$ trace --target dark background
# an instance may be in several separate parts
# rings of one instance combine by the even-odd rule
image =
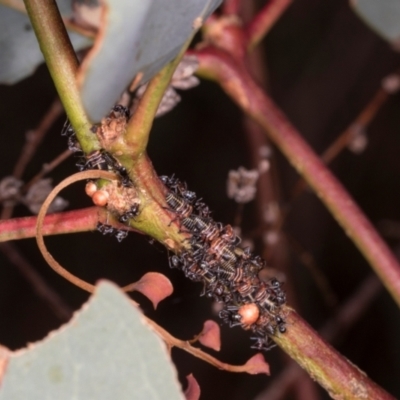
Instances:
[[[382,78],[399,68],[400,56],[358,19],[345,0],[298,0],[291,6],[262,43],[267,65],[268,87],[272,97],[315,150],[320,154],[346,128],[379,88]],[[237,207],[226,195],[226,180],[229,169],[252,166],[241,113],[215,84],[203,81],[199,87],[182,93],[182,102],[171,112],[155,122],[149,146],[149,154],[159,174],[175,174],[208,203],[217,222],[232,223]],[[199,297],[202,287],[185,279],[179,271],[169,269],[166,250],[162,246],[150,244],[145,236],[132,234],[120,245],[114,238],[104,237],[95,232],[46,238],[49,249],[60,263],[85,280],[92,281],[104,277],[123,285],[135,280],[148,271],[162,272],[174,282],[174,294],[162,302],[154,313],[149,301],[137,294],[145,312],[175,336],[188,340],[200,331],[204,320],[215,317],[210,300]],[[400,95],[394,94],[367,129],[369,145],[362,154],[356,155],[346,150],[332,163],[331,168],[375,225],[387,220],[398,221],[400,217],[400,128]],[[371,272],[370,267],[315,196],[308,191],[295,201],[290,201],[290,194],[298,177],[278,151],[274,151],[282,205],[291,207],[283,230],[313,255],[315,262],[328,279],[341,304],[348,299]],[[334,345],[337,349],[393,395],[400,398],[400,343],[399,309],[383,289],[368,309]],[[25,141],[25,133],[36,126],[56,96],[55,89],[45,66],[41,66],[34,75],[11,87],[0,86],[0,176],[10,175]],[[41,338],[61,324],[48,305],[38,298],[30,285],[4,255],[0,252],[0,343],[15,350]],[[278,348],[265,355],[273,370],[270,378],[223,372],[175,348],[173,354],[181,379],[192,372],[202,387],[202,399],[252,399],[277,377],[288,360]],[[287,280],[295,291],[299,313],[317,330],[335,313],[325,304],[316,284],[289,244]],[[21,253],[72,308],[78,309],[88,296],[52,272],[39,253],[34,239],[15,242]],[[247,334],[239,329],[230,329],[224,326],[222,330],[222,350],[216,357],[233,364],[241,364],[254,354]],[[54,126],[23,176],[27,181],[39,171],[43,163],[48,162],[67,147],[60,133],[65,117]],[[89,206],[90,202],[82,190],[83,182],[67,189],[61,195],[69,200],[71,209]],[[76,170],[72,158],[50,174],[56,183]],[[250,233],[257,218],[254,204],[245,206],[244,234]],[[399,238],[394,235],[387,238],[394,251],[398,250]],[[25,206],[15,208],[15,216],[30,215]],[[321,400],[328,395],[318,388]]]

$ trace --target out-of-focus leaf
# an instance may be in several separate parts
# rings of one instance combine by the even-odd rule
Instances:
[[[96,292],[72,321],[57,331],[52,333],[44,340],[12,354],[9,358],[0,388],[0,400],[32,400],[55,399],[59,400],[84,399],[108,400],[112,399],[125,400],[140,399],[147,400],[184,399],[175,371],[162,341],[146,324],[141,313],[117,287],[107,282],[103,282],[98,285]]]
[[[395,47],[399,47],[400,35],[400,0],[350,0],[353,7],[357,14],[374,30],[385,39],[395,45]]]
[[[203,345],[212,349],[216,351],[220,351],[221,346],[220,333],[220,327],[216,322],[211,320],[206,320],[203,326],[203,329],[198,338],[199,342]]]
[[[0,5],[0,83],[7,84],[13,84],[26,77],[32,74],[35,70],[44,60],[31,24],[27,15],[4,6]],[[76,33],[70,33],[69,36],[76,51],[91,46],[92,40]],[[64,17],[71,15],[70,0],[59,0],[57,3]]]
[[[191,374],[186,377],[188,382],[188,386],[186,390],[185,391],[185,396],[186,400],[198,400],[200,399],[201,391],[200,387],[197,381],[192,374]]]
[[[260,352],[252,357],[247,361],[245,365],[246,369],[246,372],[250,374],[258,374],[262,373],[268,375],[270,375],[270,369],[269,364],[267,364],[263,356]]]
[[[91,120],[98,122],[112,107],[137,74],[142,73],[140,83],[146,82],[178,54],[182,46],[193,30],[193,24],[195,19],[200,16],[205,18],[220,4],[221,0],[110,0],[105,0],[106,6],[104,18],[104,24],[101,28],[95,44],[82,66],[79,77],[81,88],[81,94],[84,106]]]
[[[1,386],[2,380],[5,373],[8,362],[11,352],[5,347],[0,345],[0,388]]]
[[[155,309],[157,308],[158,303],[173,293],[173,287],[169,279],[164,275],[160,273],[154,272],[149,272],[142,276],[140,280],[128,286],[130,287],[129,291],[132,290],[139,291],[144,295],[152,302]]]

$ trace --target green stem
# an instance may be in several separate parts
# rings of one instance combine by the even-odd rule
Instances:
[[[168,86],[175,70],[190,44],[197,30],[196,28],[192,33],[183,46],[176,58],[164,67],[150,82],[143,96],[140,101],[135,113],[129,122],[127,129],[123,138],[130,157],[133,163],[145,154],[153,121],[159,105]],[[133,166],[125,165],[126,167],[130,168]]]
[[[56,4],[54,0],[24,0],[26,8],[45,60],[61,100],[83,150],[86,154],[100,147],[95,137],[90,131],[91,123],[88,119],[85,112],[81,101],[75,76],[78,68],[78,61]]]

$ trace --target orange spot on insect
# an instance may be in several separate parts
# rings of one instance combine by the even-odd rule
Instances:
[[[92,197],[97,190],[97,187],[95,183],[93,182],[88,182],[85,187],[85,191],[88,196],[91,197]]]
[[[244,325],[249,326],[253,324],[258,320],[260,313],[258,306],[254,303],[249,303],[251,304],[246,304],[240,307],[238,311],[236,312],[240,315],[241,319],[240,322]]]
[[[108,192],[102,190],[99,190],[95,191],[92,197],[93,203],[98,206],[104,206],[107,204],[109,196]]]

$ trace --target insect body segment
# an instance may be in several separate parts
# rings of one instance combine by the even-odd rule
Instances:
[[[190,280],[203,282],[204,288],[202,294],[224,304],[220,316],[224,322],[232,326],[240,326],[245,329],[253,331],[255,343],[252,347],[261,350],[269,350],[273,345],[270,337],[286,331],[286,325],[280,309],[286,303],[286,296],[279,281],[274,278],[267,282],[262,282],[258,276],[259,271],[265,267],[265,262],[261,257],[253,255],[249,249],[243,249],[239,247],[240,239],[235,233],[231,226],[215,222],[210,216],[210,212],[207,206],[198,198],[194,192],[188,190],[186,184],[181,182],[176,177],[160,176],[161,180],[169,190],[166,196],[166,201],[169,207],[177,216],[170,222],[178,221],[183,229],[191,235],[189,242],[192,248],[170,258],[170,266],[182,270]]]

